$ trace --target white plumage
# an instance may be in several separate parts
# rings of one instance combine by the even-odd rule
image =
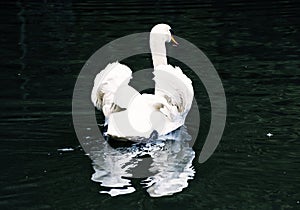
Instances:
[[[91,96],[91,100],[95,106],[104,113],[108,127],[107,134],[112,136],[125,138],[140,137],[149,138],[152,132],[156,130],[159,136],[167,134],[183,125],[186,117],[191,107],[194,94],[191,80],[185,75],[179,67],[174,67],[167,64],[165,42],[173,41],[178,44],[171,35],[169,26],[165,24],[158,24],[152,28],[150,35],[150,45],[154,69],[155,94],[141,94],[128,85],[129,82],[132,77],[132,72],[129,67],[118,62],[110,64],[96,76]]]

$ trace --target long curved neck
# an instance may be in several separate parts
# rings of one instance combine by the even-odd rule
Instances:
[[[150,47],[152,55],[152,58],[154,69],[159,65],[167,65],[166,49],[164,35],[155,33],[150,33]]]

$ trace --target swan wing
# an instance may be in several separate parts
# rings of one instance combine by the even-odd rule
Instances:
[[[161,97],[165,99],[165,101],[160,109],[160,111],[168,117],[171,122],[180,122],[179,124],[183,125],[185,118],[189,111],[191,107],[194,95],[194,91],[193,89],[192,82],[182,71],[179,67],[174,67],[170,65],[160,65],[155,68],[154,72],[155,90],[155,95]]]
[[[132,72],[130,68],[125,65],[121,64],[118,62],[107,64],[106,68],[101,71],[95,76],[94,84],[91,95],[91,99],[95,107],[96,107],[103,112],[107,119],[111,113],[117,112],[121,110],[121,107],[120,107],[113,102],[115,102],[114,98],[117,91],[121,86],[127,85],[132,77]]]

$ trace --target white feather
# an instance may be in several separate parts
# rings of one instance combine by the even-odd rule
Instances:
[[[143,137],[148,138],[155,129],[160,136],[165,135],[169,133],[183,125],[187,114],[191,107],[194,95],[194,93],[191,80],[184,74],[180,68],[165,64],[166,60],[163,61],[154,54],[152,55],[154,67],[155,94],[140,94],[132,88],[127,85],[132,76],[130,68],[118,62],[108,64],[108,66],[97,75],[94,81],[94,85],[91,96],[94,106],[103,111],[108,123],[108,127],[107,134],[114,136],[127,138],[134,137]],[[149,39],[152,52],[154,48],[160,56],[165,54],[165,42],[170,40],[169,31],[170,27],[160,24],[154,27],[155,34],[162,30],[164,35],[155,40],[155,36]],[[130,97],[130,103],[121,104],[122,100],[117,99],[119,95],[115,94],[121,89],[126,92],[122,96],[126,96]],[[153,122],[153,114],[157,115],[160,122]],[[121,122],[117,119],[126,119],[127,121]],[[119,107],[126,108],[126,110],[120,110]],[[160,44],[160,48],[155,46]],[[160,128],[158,125],[164,125]],[[162,52],[158,52],[161,48]]]

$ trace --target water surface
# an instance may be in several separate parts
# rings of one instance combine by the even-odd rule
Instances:
[[[279,1],[271,3],[267,1],[252,2],[226,1],[219,3],[212,1],[186,1],[182,3],[178,1],[131,1],[115,3],[90,1],[82,3],[76,1],[54,2],[18,1],[5,1],[1,3],[0,23],[2,32],[0,36],[2,61],[1,66],[1,156],[2,166],[0,184],[1,193],[0,202],[1,209],[147,209],[296,209],[300,206],[299,181],[300,176],[299,169],[299,94],[300,90],[299,59],[299,35],[300,4],[295,1]],[[198,164],[197,159],[208,131],[210,120],[209,100],[202,84],[191,74],[201,115],[200,134],[193,148],[195,155],[193,163],[195,174],[188,187],[176,195],[159,198],[151,198],[145,188],[140,184],[143,179],[130,179],[131,186],[135,188],[135,192],[125,195],[114,197],[98,192],[107,190],[101,185],[91,180],[94,171],[91,159],[81,150],[72,125],[71,108],[72,92],[77,76],[85,61],[99,48],[110,41],[128,34],[147,31],[157,22],[166,22],[173,26],[175,34],[188,40],[205,52],[215,66],[222,80],[227,98],[228,112],[226,128],[221,142],[214,154],[205,164]],[[150,62],[146,63],[141,55],[126,62],[137,69],[149,68]],[[73,148],[73,151],[57,151],[63,148]],[[270,132],[274,135],[270,138],[265,135]]]

